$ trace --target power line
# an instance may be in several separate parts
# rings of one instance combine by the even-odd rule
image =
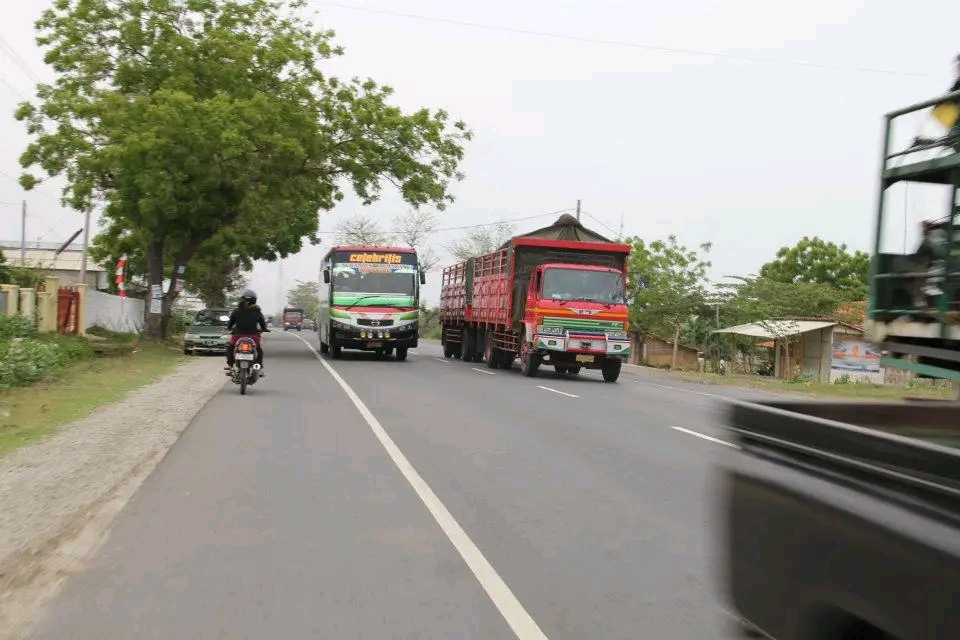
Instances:
[[[11,44],[0,34],[0,49],[4,50],[18,68],[29,78],[38,85],[41,81],[39,77],[17,52]]]
[[[560,210],[515,218],[502,219],[497,221],[467,225],[433,228],[432,233],[447,231],[462,230],[494,226],[499,225],[530,220],[547,216],[551,216],[571,212],[572,208],[568,208]],[[384,230],[385,231],[377,231],[378,234],[384,236],[395,236],[403,234],[397,232]],[[318,232],[318,235],[339,235],[340,231],[328,231],[326,232]]]
[[[768,64],[820,69],[930,78],[939,78],[942,76],[933,74],[877,68],[827,64],[803,61],[772,60],[764,57],[676,47],[662,46],[639,42],[621,41],[539,31],[510,27],[469,22],[444,18],[361,7],[320,0],[311,0],[314,4],[373,14],[386,15],[427,22],[439,23],[472,28],[578,42],[647,50],[656,52],[697,56],[708,56],[716,58]]]

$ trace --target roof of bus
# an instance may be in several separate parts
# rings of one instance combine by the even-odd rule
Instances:
[[[368,252],[383,252],[406,253],[416,253],[416,249],[409,247],[375,246],[348,245],[350,246],[335,246],[331,248],[330,252],[341,251]]]

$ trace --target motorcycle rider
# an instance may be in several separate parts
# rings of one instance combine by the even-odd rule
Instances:
[[[229,376],[234,366],[234,353],[236,342],[242,337],[249,337],[257,344],[257,356],[256,363],[260,364],[260,375],[264,376],[263,363],[263,349],[261,343],[260,332],[269,332],[266,321],[261,309],[257,304],[257,294],[249,288],[242,293],[237,306],[231,313],[227,326],[231,333],[227,351],[227,362],[225,370]]]

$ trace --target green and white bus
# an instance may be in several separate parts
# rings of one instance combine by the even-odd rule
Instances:
[[[425,274],[421,271],[416,250],[408,247],[340,246],[331,249],[323,259],[319,292],[319,316],[317,328],[322,352],[340,358],[343,349],[374,351],[379,358],[395,352],[398,360],[406,360],[408,349],[418,345],[420,287],[425,283]]]

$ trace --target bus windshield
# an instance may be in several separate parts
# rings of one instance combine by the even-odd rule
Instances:
[[[417,295],[417,274],[416,267],[411,265],[349,265],[335,264],[332,270],[332,303],[336,305],[377,306],[388,305],[392,306],[415,307]]]

